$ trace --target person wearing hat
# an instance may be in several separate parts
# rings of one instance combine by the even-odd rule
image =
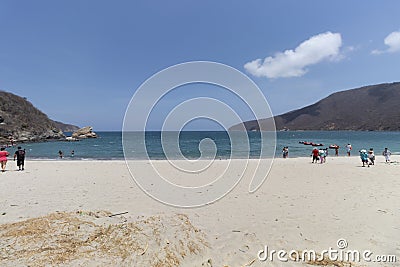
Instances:
[[[368,151],[368,157],[370,161],[370,164],[373,165],[374,165],[375,158],[375,154],[374,153],[373,148],[369,148],[371,149]]]
[[[360,153],[360,157],[362,161],[363,165],[362,167],[366,167],[365,166],[366,163],[369,168],[368,159],[367,151],[364,149],[363,149],[359,151]]]
[[[18,147],[18,149],[14,154],[14,162],[17,158],[17,165],[19,169],[19,171],[24,170],[25,153],[25,148],[23,151],[22,149],[19,145]]]

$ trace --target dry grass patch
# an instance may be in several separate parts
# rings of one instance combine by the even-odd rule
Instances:
[[[21,265],[38,266],[94,264],[109,264],[121,266],[177,266],[188,255],[198,254],[208,246],[205,239],[205,235],[198,229],[192,225],[188,217],[182,213],[171,216],[160,215],[140,218],[129,223],[125,217],[111,218],[107,217],[112,214],[104,211],[98,212],[83,212],[67,212],[53,213],[43,217],[35,218],[19,222],[0,225],[0,265],[10,266]]]

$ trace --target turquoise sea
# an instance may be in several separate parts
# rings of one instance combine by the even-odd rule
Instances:
[[[282,149],[285,145],[289,147],[289,157],[294,157],[309,156],[313,147],[298,143],[301,141],[307,141],[324,144],[324,148],[332,144],[336,144],[340,146],[339,155],[344,155],[345,151],[344,147],[348,142],[353,146],[352,155],[357,156],[360,149],[366,149],[373,148],[377,155],[381,153],[385,147],[389,147],[393,154],[400,154],[400,132],[377,132],[339,131],[289,131],[285,132],[277,132],[277,137],[276,156],[280,158]],[[56,142],[26,143],[20,145],[26,149],[28,159],[41,159],[54,160],[58,159],[58,151],[62,150],[64,154],[64,159],[85,160],[92,159],[111,160],[124,158],[122,146],[122,132],[97,132],[100,137],[96,139],[87,139],[76,142],[66,142],[62,141]],[[187,131],[180,133],[179,144],[181,152],[184,156],[191,159],[195,159],[200,156],[199,145],[200,141],[206,138],[213,139],[217,149],[216,157],[221,158],[229,158],[231,154],[231,144],[228,133],[223,131]],[[146,147],[150,158],[155,159],[165,159],[161,142],[161,132],[146,132]],[[250,145],[250,158],[256,158],[259,156],[261,143],[260,134],[256,132],[248,132],[248,138]],[[130,133],[130,142],[141,142],[138,133]],[[245,148],[235,155],[239,158],[247,158],[248,153]],[[148,157],[144,154],[137,154],[133,153],[135,159],[144,159]],[[9,153],[14,153],[15,148],[8,148]],[[334,155],[334,150],[330,150],[330,155]],[[70,155],[72,150],[74,150],[74,156]],[[213,157],[214,154],[210,153],[209,157]],[[243,139],[243,144],[247,141]]]

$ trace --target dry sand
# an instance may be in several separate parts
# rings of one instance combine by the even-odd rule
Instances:
[[[330,247],[337,249],[337,239],[346,239],[350,250],[371,250],[376,255],[395,255],[400,262],[400,163],[385,164],[383,157],[378,157],[375,166],[362,168],[358,157],[329,157],[326,164],[311,164],[310,158],[276,159],[267,180],[255,193],[248,193],[248,187],[251,177],[245,176],[235,189],[222,199],[210,205],[198,208],[177,208],[165,205],[149,197],[134,183],[124,161],[28,161],[24,172],[15,171],[14,162],[10,161],[7,167],[8,171],[0,174],[0,266],[52,266],[56,265],[73,266],[286,266],[309,266],[302,262],[281,262],[276,258],[263,262],[257,259],[258,252],[266,246],[271,250],[315,250],[319,252]],[[394,263],[370,263],[362,261],[351,266],[398,266]],[[222,172],[225,160],[214,162],[214,172]],[[168,161],[155,161],[156,166],[167,171]],[[332,262],[324,266],[350,266],[337,262]],[[394,156],[393,161],[400,161],[400,157]],[[122,212],[128,212],[121,215],[107,216]],[[143,169],[148,162],[142,160]]]

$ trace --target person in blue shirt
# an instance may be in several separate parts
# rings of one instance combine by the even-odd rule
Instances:
[[[363,164],[362,168],[363,167],[365,167],[365,163],[368,167],[370,167],[368,161],[368,155],[366,150],[364,149],[363,149],[359,151],[361,160]]]

